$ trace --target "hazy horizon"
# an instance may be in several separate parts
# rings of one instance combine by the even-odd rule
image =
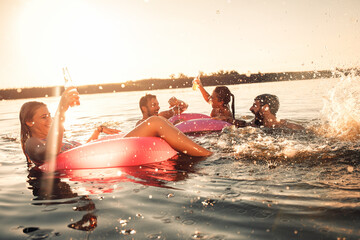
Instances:
[[[360,51],[360,1],[352,0],[338,1],[332,0],[309,1],[267,1],[263,0],[247,1],[223,1],[217,0],[181,1],[147,0],[143,1],[91,0],[56,0],[52,1],[40,0],[0,0],[0,52],[0,75],[0,89],[31,87],[59,86],[63,84],[62,67],[67,66],[75,85],[87,85],[126,82],[154,78],[168,79],[170,75],[182,73],[188,76],[195,76],[199,71],[210,73],[222,70],[234,70],[241,74],[263,72],[280,72],[326,70],[337,68],[359,67]]]

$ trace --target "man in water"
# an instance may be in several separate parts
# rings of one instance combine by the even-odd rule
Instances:
[[[250,109],[250,110],[255,116],[254,120],[248,125],[255,127],[261,127],[261,126],[269,128],[287,128],[295,130],[300,130],[305,129],[301,125],[290,123],[285,120],[281,120],[276,118],[276,114],[279,108],[280,102],[279,104],[279,99],[277,96],[269,94],[263,94],[256,97],[253,104]]]
[[[149,94],[147,94],[141,98],[139,102],[139,106],[143,116],[143,118],[136,123],[136,126],[151,116],[161,116],[167,119],[168,119],[177,114],[180,114],[186,110],[188,106],[186,103],[174,97],[170,98],[168,102],[169,102],[170,106],[169,106],[171,109],[165,111],[159,112],[160,108],[159,103],[155,95]]]

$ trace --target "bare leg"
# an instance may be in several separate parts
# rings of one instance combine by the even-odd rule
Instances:
[[[156,116],[152,116],[140,124],[135,128],[123,137],[160,137],[164,139],[168,144],[176,150],[191,156],[211,156],[212,152],[202,147],[194,142],[175,127],[165,119],[161,117]]]

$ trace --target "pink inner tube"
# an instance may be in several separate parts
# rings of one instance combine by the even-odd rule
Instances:
[[[122,138],[121,135],[110,136],[110,137],[79,146],[59,154],[57,157],[54,170],[77,169],[90,169],[107,168],[131,166],[136,166],[165,161],[177,155],[177,152],[163,139],[156,137],[136,137]],[[48,164],[43,164],[40,169],[46,170],[50,170]]]
[[[196,113],[184,113],[182,114],[173,116],[168,120],[173,124],[177,124],[177,123],[190,120],[195,119],[212,118],[209,116],[204,114]]]
[[[178,129],[184,133],[195,133],[202,132],[221,131],[225,126],[229,126],[233,125],[229,123],[224,121],[216,120],[209,118],[203,118],[201,119],[194,119],[182,122],[179,123],[175,125]]]

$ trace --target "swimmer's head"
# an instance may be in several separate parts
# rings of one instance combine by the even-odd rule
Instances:
[[[159,112],[160,108],[159,103],[155,95],[149,94],[147,94],[141,98],[139,102],[139,106],[142,113],[144,115],[147,117],[153,116],[155,115],[157,116]]]
[[[151,100],[152,99],[156,99],[156,96],[151,94],[146,94],[146,95],[140,98],[139,105],[141,111],[143,112],[142,107],[146,107],[147,105]]]
[[[230,102],[232,98],[232,103],[231,107],[233,118],[235,118],[235,101],[234,96],[231,92],[228,87],[224,86],[217,86],[214,90],[212,95],[216,94],[217,100],[217,101],[222,102],[223,106],[227,106]],[[213,98],[214,98],[214,96],[210,96]]]
[[[30,127],[27,123],[32,122],[37,110],[42,107],[46,107],[46,104],[45,104],[41,102],[34,101],[30,101],[23,104],[21,108],[19,113],[19,117],[21,129],[20,133],[21,143],[22,149],[25,155],[25,144],[26,140],[30,138],[32,135]]]
[[[217,95],[218,100],[222,102],[226,105],[227,103],[228,105],[231,100],[231,97],[235,97],[234,96],[231,92],[228,87],[224,86],[217,86],[214,90],[214,91]]]
[[[278,110],[280,105],[279,100],[279,99],[276,95],[268,94],[263,94],[258,96],[253,100],[255,101],[259,101],[261,106],[263,106],[267,104],[269,107],[270,112],[275,115],[277,115],[276,114]]]

